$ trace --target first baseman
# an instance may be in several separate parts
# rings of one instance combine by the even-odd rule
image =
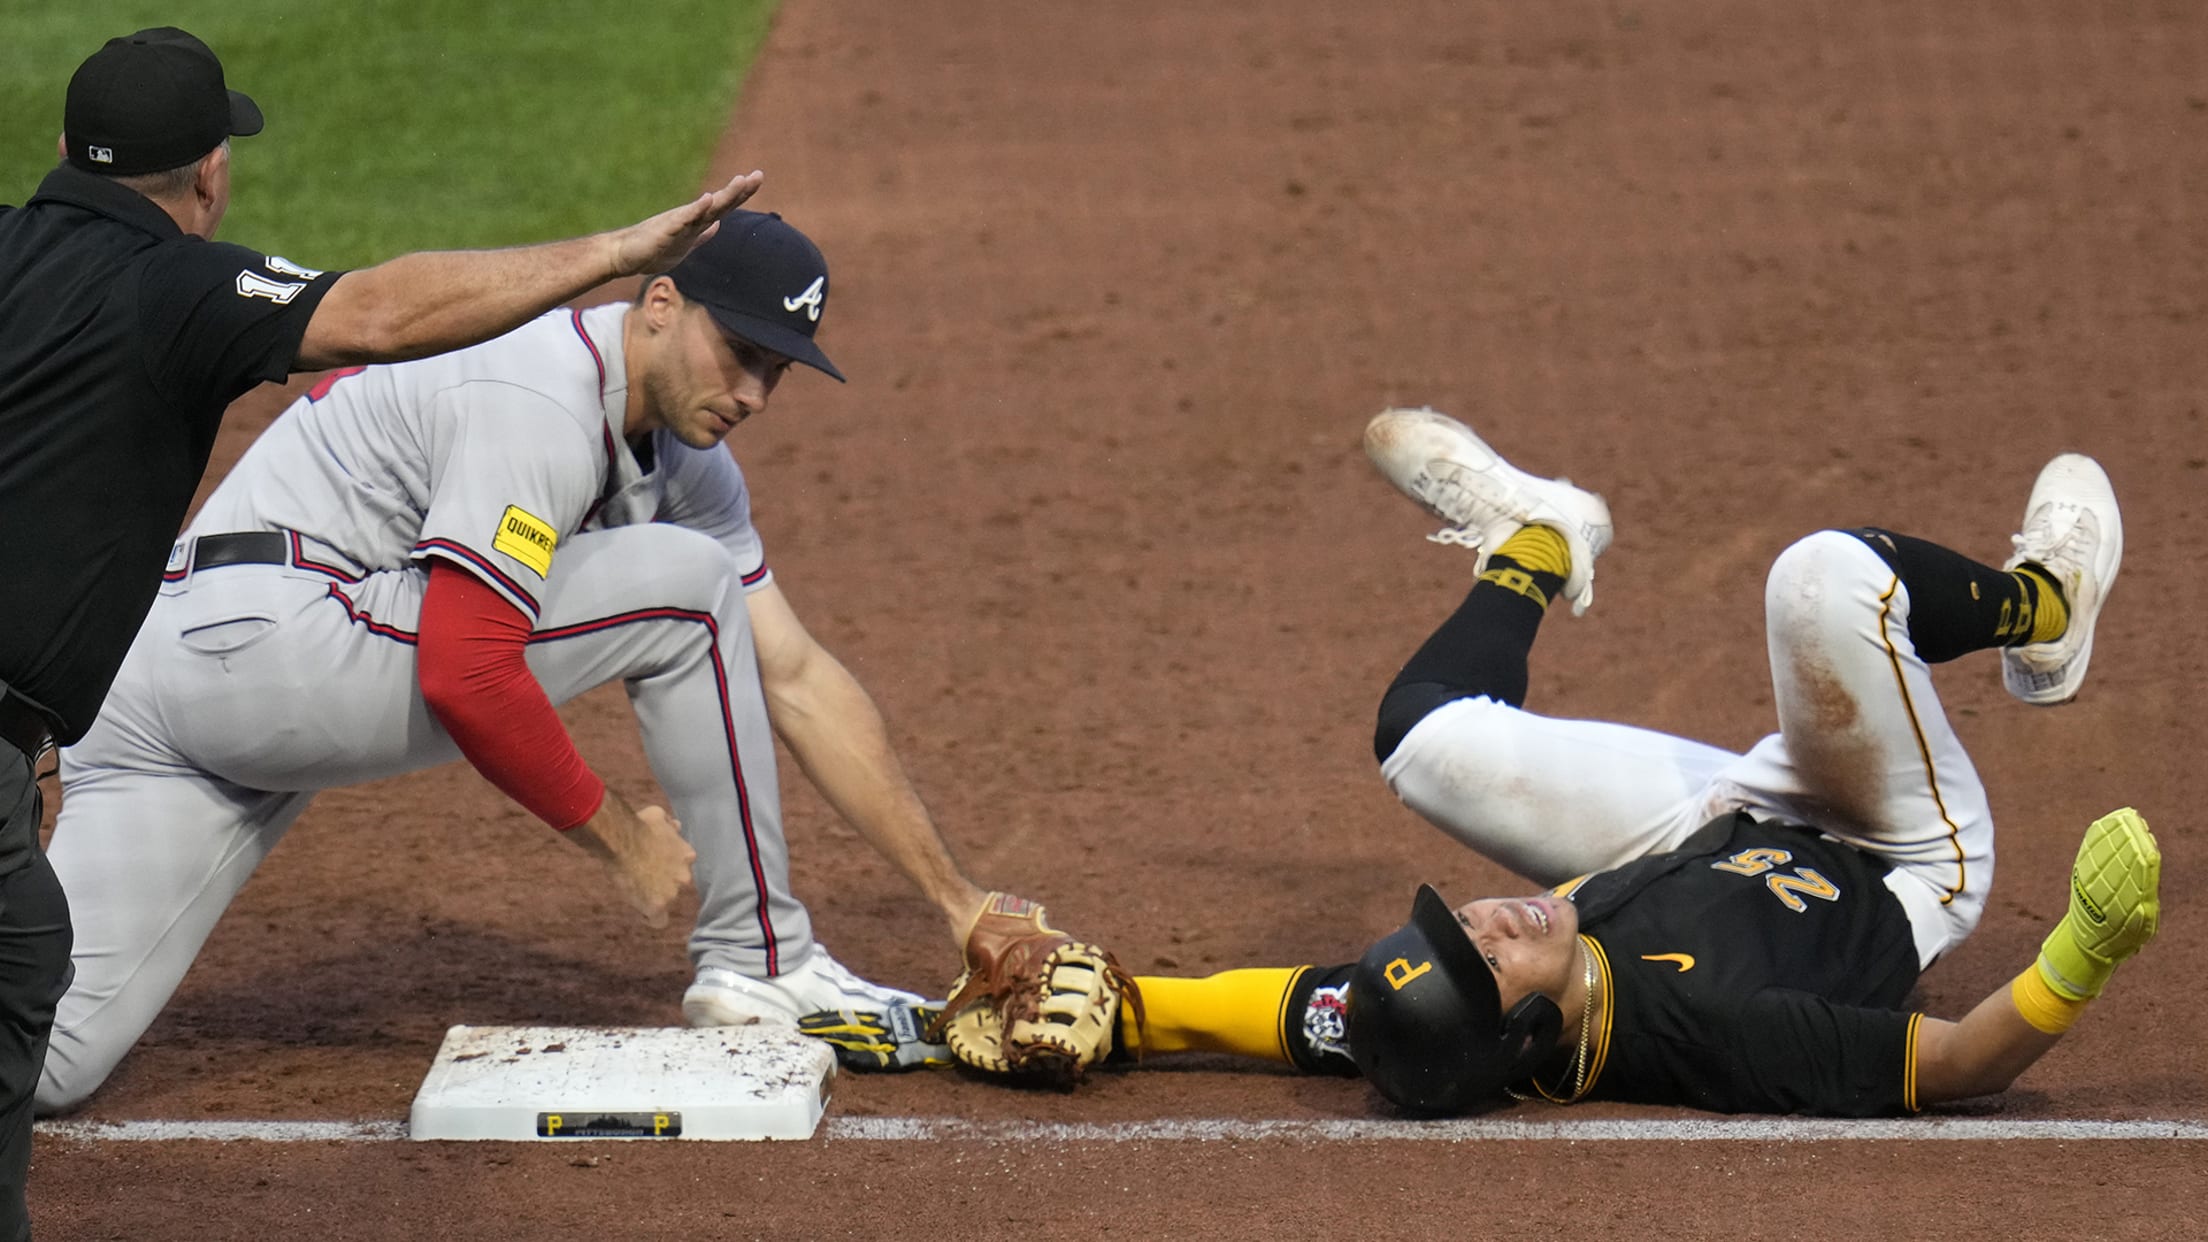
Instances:
[[[70,956],[70,911],[37,845],[42,815],[36,769],[50,745],[75,742],[90,728],[157,587],[164,555],[184,520],[228,404],[254,386],[303,370],[419,357],[488,340],[613,277],[664,270],[761,182],[757,172],[629,228],[573,240],[505,250],[408,254],[357,272],[320,271],[214,239],[230,204],[232,138],[259,133],[265,118],[251,97],[228,88],[221,62],[201,40],[165,26],[110,40],[79,66],[68,85],[56,166],[22,208],[0,206],[0,532],[0,860],[0,1239],[27,1235],[23,1187],[30,1151],[32,1092]]]
[[[2057,1041],[2122,962],[2155,932],[2160,854],[2143,818],[2127,807],[2094,823],[2080,846],[2069,907],[2034,964],[1955,1023],[1905,1007],[1917,976],[1977,925],[1993,876],[1993,829],[1984,788],[1940,708],[1928,665],[1998,647],[2009,691],[2029,704],[2057,704],[2075,696],[2087,672],[2095,622],[2121,562],[2121,518],[2109,479],[2091,458],[2064,453],[2039,474],[2005,570],[1884,528],[1820,531],[1779,555],[1765,586],[1767,641],[1779,729],[1743,755],[1623,724],[1550,718],[1523,710],[1530,648],[1551,600],[1591,601],[1595,562],[1612,538],[1608,506],[1592,493],[1515,470],[1461,423],[1426,410],[1382,414],[1366,432],[1372,460],[1400,489],[1449,524],[1440,539],[1479,549],[1477,579],[1462,603],[1401,670],[1381,704],[1375,747],[1385,778],[1407,805],[1482,854],[1552,888],[1534,896],[1450,905],[1422,887],[1409,921],[1348,965],[1232,971],[1202,979],[1139,978],[1148,1031],[1121,1019],[1121,1050],[1231,1052],[1290,1063],[1309,1072],[1363,1073],[1393,1103],[1423,1113],[1457,1112],[1515,1095],[1564,1103],[1603,1098],[1731,1111],[1882,1115],[2001,1090]]]
[[[417,363],[333,372],[261,435],[176,544],[163,585],[96,727],[62,757],[64,800],[50,855],[79,916],[74,980],[62,1001],[37,1098],[43,1110],[67,1108],[94,1091],[167,1001],[224,908],[319,790],[464,758],[528,810],[606,860],[617,885],[647,919],[660,920],[694,863],[701,908],[689,944],[697,975],[682,1004],[693,1024],[787,1023],[815,1009],[880,1008],[919,998],[854,977],[821,947],[789,882],[773,747],[777,733],[832,805],[917,884],[961,933],[985,898],[958,870],[898,763],[873,700],[801,624],[768,567],[740,469],[721,441],[759,411],[793,363],[842,378],[814,339],[831,291],[826,264],[811,240],[777,216],[740,212],[670,273],[648,279],[633,302],[549,314],[492,343]],[[675,813],[631,808],[581,761],[553,705],[614,680],[628,689],[651,766]]]

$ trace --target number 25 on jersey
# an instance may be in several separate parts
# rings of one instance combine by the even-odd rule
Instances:
[[[1773,848],[1752,848],[1711,864],[1711,868],[1746,876],[1765,876],[1766,887],[1791,910],[1800,913],[1808,909],[1803,897],[1810,897],[1829,902],[1837,901],[1841,891],[1817,871],[1807,867],[1797,867],[1792,873],[1781,873],[1774,870],[1791,862],[1791,852]]]

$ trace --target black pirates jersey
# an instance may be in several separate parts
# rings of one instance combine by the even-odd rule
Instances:
[[[1921,1015],[1899,1010],[1918,975],[1917,956],[1907,914],[1883,881],[1891,866],[1871,855],[1802,827],[1736,814],[1711,822],[1685,848],[1586,878],[1560,890],[1580,911],[1582,935],[1599,955],[1604,997],[1590,1054],[1589,1096],[1724,1111],[1866,1116],[1915,1110],[1913,1043]]]
[[[1580,879],[1556,890],[1579,908],[1582,937],[1599,959],[1602,997],[1590,1046],[1588,1097],[1736,1112],[1805,1113],[1864,1117],[1914,1111],[1914,1042],[1921,1015],[1899,1010],[1919,974],[1913,935],[1902,906],[1883,881],[1890,867],[1875,857],[1804,828],[1735,814],[1706,824],[1683,848]],[[1283,1044],[1306,1073],[1355,1073],[1345,1039],[1351,965],[1305,970],[1292,982],[1281,1013]],[[1568,1095],[1572,1053],[1562,1052],[1520,1092]]]

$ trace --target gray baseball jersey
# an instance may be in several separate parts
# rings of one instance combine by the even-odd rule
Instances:
[[[626,683],[654,774],[696,852],[700,913],[689,944],[694,963],[770,975],[811,947],[810,920],[789,889],[773,749],[744,596],[770,581],[739,466],[724,448],[693,450],[661,431],[634,450],[621,436],[628,384],[622,351],[623,303],[581,312],[557,311],[483,346],[417,362],[339,372],[319,383],[261,436],[193,520],[94,730],[62,756],[63,807],[49,854],[77,913],[76,976],[60,1007],[39,1098],[46,1109],[80,1100],[100,1083],[167,1001],[224,908],[318,790],[406,772],[461,757],[420,696],[414,648],[429,560],[444,559],[483,579],[533,619],[528,665],[555,704],[612,680]],[[219,535],[282,531],[280,563],[221,563]]]
[[[403,569],[428,556],[448,559],[469,569],[534,619],[541,620],[540,597],[560,541],[576,532],[662,520],[708,533],[728,549],[748,587],[765,581],[766,570],[741,471],[727,450],[688,448],[663,431],[651,436],[648,471],[620,434],[627,391],[620,350],[623,303],[581,312],[557,311],[483,346],[402,365],[345,369],[325,378],[264,434],[195,518],[186,535],[255,530],[298,530],[361,571]],[[179,571],[188,538],[169,567]]]

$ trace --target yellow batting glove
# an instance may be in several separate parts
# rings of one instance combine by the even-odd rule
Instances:
[[[2117,964],[2131,957],[2152,938],[2158,925],[2160,853],[2146,822],[2134,809],[2126,807],[2099,818],[2088,828],[2073,868],[2068,912],[2044,941],[2036,968],[2054,992],[2075,1001],[2099,996]]]
[[[915,1006],[899,1003],[885,1011],[823,1010],[799,1018],[800,1033],[829,1044],[843,1068],[861,1072],[896,1071],[947,1066],[953,1063],[948,1046],[926,1040],[923,1032],[941,1011],[939,1006]]]

